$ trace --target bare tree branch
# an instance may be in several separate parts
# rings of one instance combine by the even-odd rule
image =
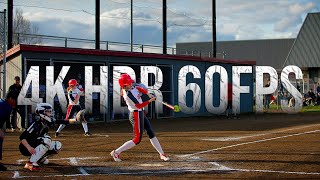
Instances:
[[[31,23],[30,20],[24,18],[23,14],[23,10],[20,8],[16,8],[14,17],[13,22],[13,43],[14,45],[21,44],[41,44],[43,39],[39,36],[34,36],[38,34],[39,34],[39,28],[38,26]],[[4,51],[3,50],[3,29],[0,29],[1,36],[0,41],[0,52]],[[3,24],[3,17],[0,21],[0,27],[4,27]],[[24,35],[26,34],[33,34],[31,35]]]

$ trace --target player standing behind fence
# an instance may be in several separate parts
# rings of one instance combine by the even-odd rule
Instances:
[[[166,161],[170,160],[163,151],[161,146],[152,129],[150,122],[146,119],[144,119],[145,113],[144,115],[143,107],[147,106],[150,103],[156,100],[156,97],[154,97],[150,94],[148,94],[147,90],[142,88],[138,86],[132,86],[133,81],[134,82],[128,74],[122,74],[119,80],[119,82],[121,89],[121,93],[127,105],[130,112],[130,122],[133,122],[133,126],[134,138],[126,142],[121,146],[117,149],[112,151],[110,154],[115,161],[122,161],[119,157],[120,153],[129,149],[139,144],[141,140],[143,134],[143,130],[146,129],[148,135],[151,143],[160,155],[160,159]],[[147,101],[143,102],[140,96],[140,93],[147,94],[151,98]]]
[[[60,125],[55,134],[55,137],[58,137],[61,131],[67,124],[77,122],[75,121],[79,121],[81,122],[85,133],[84,135],[87,136],[91,136],[91,133],[89,132],[87,122],[84,116],[85,112],[84,111],[81,107],[79,101],[80,96],[84,96],[84,91],[81,87],[81,89],[78,89],[77,85],[78,85],[77,81],[75,79],[71,79],[70,81],[69,79],[69,86],[67,89],[67,94],[69,102],[68,106],[67,111],[66,117]]]

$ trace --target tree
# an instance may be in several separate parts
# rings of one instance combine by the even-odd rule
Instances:
[[[21,44],[41,44],[42,40],[42,38],[38,36],[36,36],[39,32],[39,27],[33,24],[31,24],[31,22],[23,17],[23,13],[22,9],[18,8],[17,8],[15,12],[15,14],[13,24],[13,33],[14,33],[13,37],[13,41],[14,45]]]
[[[20,8],[16,8],[15,13],[13,20],[13,43],[14,45],[21,44],[41,44],[42,42],[42,37],[36,35],[39,33],[39,28],[38,26],[31,23],[30,20],[24,18],[23,15],[23,10]],[[1,53],[3,50],[3,31],[1,28],[1,33],[2,37],[1,38],[0,43]],[[3,27],[3,20],[0,20],[0,27]]]

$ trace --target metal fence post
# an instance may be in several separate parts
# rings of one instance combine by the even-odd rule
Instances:
[[[23,60],[23,81],[25,81],[27,74],[27,60],[25,57]],[[25,117],[25,128],[27,128],[29,124],[28,108],[27,108],[28,106],[26,105],[24,106],[25,110],[25,115],[24,113]]]
[[[65,47],[67,47],[67,42],[68,40],[66,36],[65,41]]]
[[[106,43],[106,50],[109,50],[108,45],[109,47],[109,42],[107,40]]]
[[[3,75],[3,98],[7,97],[6,96],[6,50],[7,52],[6,48],[7,50],[6,43],[6,11],[5,8],[3,13],[4,15],[3,21],[4,25],[3,30],[3,39],[4,37],[3,44],[4,42],[3,47],[3,52],[4,56],[3,61],[3,73],[2,71]]]

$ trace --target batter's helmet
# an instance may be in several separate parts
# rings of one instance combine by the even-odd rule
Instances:
[[[70,79],[68,83],[70,87],[71,86],[76,86],[78,84],[76,80],[74,79]]]
[[[122,87],[129,85],[130,85],[135,81],[133,80],[132,80],[130,76],[127,74],[122,74],[119,79],[119,83],[120,87],[124,88]]]

